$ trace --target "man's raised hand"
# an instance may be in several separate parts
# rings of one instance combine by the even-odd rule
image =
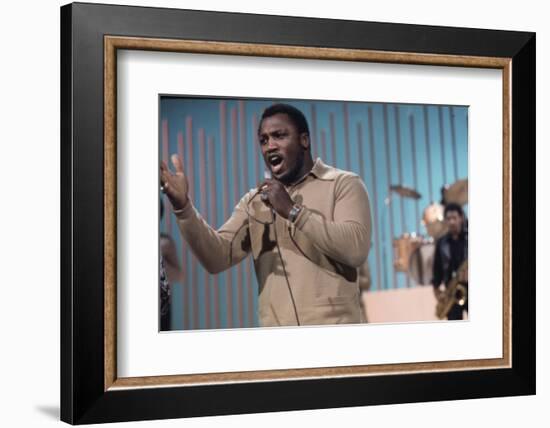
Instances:
[[[183,170],[182,162],[178,155],[174,154],[171,157],[171,161],[176,173],[172,173],[164,161],[161,161],[160,168],[160,172],[161,190],[166,194],[175,210],[180,210],[185,206],[188,200],[188,182]]]

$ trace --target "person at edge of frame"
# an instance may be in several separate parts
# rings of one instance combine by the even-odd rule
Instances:
[[[464,212],[461,206],[455,203],[450,203],[445,206],[444,213],[444,218],[448,228],[448,232],[443,236],[437,240],[434,255],[432,284],[434,288],[434,293],[438,301],[441,298],[448,283],[458,271],[463,262],[468,259],[468,236],[467,223]],[[447,316],[447,320],[459,320],[463,319],[463,311],[468,312],[468,298],[463,307],[455,303],[451,308]],[[458,280],[467,288],[467,271],[464,278]]]
[[[183,288],[184,282],[184,273],[179,262],[175,243],[170,234],[162,232],[159,237],[160,255],[159,284],[159,299],[160,305],[159,309],[160,315],[160,331],[168,331],[172,329],[171,316],[172,312],[171,308],[172,298],[172,287],[179,283]],[[161,198],[160,203],[160,218],[164,218],[164,204]]]
[[[264,162],[271,176],[241,198],[229,219],[217,231],[210,227],[197,211],[188,197],[188,184],[182,165],[182,160],[176,155],[170,156],[175,173],[162,161],[160,167],[161,189],[168,197],[172,205],[182,237],[187,241],[198,260],[211,273],[219,273],[242,261],[248,254],[252,254],[259,286],[258,306],[260,326],[314,325],[364,322],[359,300],[358,271],[367,258],[371,242],[371,218],[368,192],[365,185],[358,175],[326,165],[318,157],[314,162],[311,152],[311,143],[308,124],[302,112],[289,104],[273,104],[263,112],[258,129],[258,137]]]

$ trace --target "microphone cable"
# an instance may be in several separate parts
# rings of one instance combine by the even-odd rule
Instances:
[[[279,257],[283,268],[283,271],[291,300],[293,307],[297,324],[299,326],[301,325],[300,322],[294,297],[290,284],[286,270],[285,265],[280,248],[278,240],[277,227],[276,228],[275,218],[276,214],[273,210],[273,223],[275,234],[276,245],[278,252]]]
[[[278,254],[282,266],[285,279],[291,300],[297,324],[299,326],[301,325],[298,314],[293,292],[290,284],[283,257],[279,246],[277,230],[275,219],[276,219],[276,214],[273,208],[271,208],[272,216],[272,222],[264,222],[258,219],[251,215],[248,209],[248,206],[253,199],[259,194],[261,193],[259,189],[256,194],[249,200],[245,209],[250,223],[250,218],[257,222],[264,225],[273,225],[275,237],[275,241]],[[243,223],[237,230],[233,236],[229,243],[229,266],[232,267],[233,257],[233,244],[235,239],[239,233],[246,224],[247,223]]]
[[[273,225],[275,237],[275,242],[279,258],[282,266],[285,279],[291,300],[297,324],[297,327],[301,325],[293,292],[290,283],[286,269],[284,261],[279,244],[277,229],[276,224],[276,213],[273,208],[271,208],[272,216],[272,222],[264,222],[258,219],[251,215],[248,209],[248,206],[255,197],[262,193],[259,189],[254,196],[248,201],[246,210],[248,217],[261,224],[266,225]]]

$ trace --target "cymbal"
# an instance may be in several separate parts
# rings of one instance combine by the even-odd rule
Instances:
[[[420,199],[422,195],[415,190],[401,185],[390,185],[390,190],[395,192],[398,194],[403,197],[407,197],[415,199]]]
[[[444,192],[444,197],[445,203],[455,203],[459,205],[464,205],[468,203],[468,179],[463,179],[455,182],[447,187]]]

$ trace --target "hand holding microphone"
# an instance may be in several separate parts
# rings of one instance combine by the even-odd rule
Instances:
[[[293,208],[294,204],[283,184],[275,179],[267,178],[258,187],[260,194],[261,200],[269,207],[284,218],[287,219],[292,208]]]

